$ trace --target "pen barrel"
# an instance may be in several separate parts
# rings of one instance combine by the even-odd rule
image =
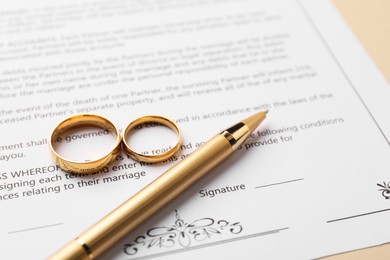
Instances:
[[[217,135],[201,147],[167,171],[132,197],[118,207],[101,220],[79,236],[76,240],[89,254],[86,253],[86,259],[93,259],[105,251],[121,238],[127,234],[147,218],[169,202],[179,194],[217,165],[233,152],[232,144],[226,138],[221,135]],[[68,244],[69,248],[73,249],[74,245],[74,241]],[[61,250],[57,252],[59,256]]]

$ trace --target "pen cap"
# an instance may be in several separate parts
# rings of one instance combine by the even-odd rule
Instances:
[[[67,244],[62,248],[54,254],[47,259],[52,260],[60,260],[64,259],[71,260],[90,259],[87,254],[83,247],[75,240],[73,240]]]

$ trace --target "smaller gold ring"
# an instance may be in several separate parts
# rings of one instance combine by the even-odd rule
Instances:
[[[149,116],[144,116],[136,119],[127,125],[127,126],[123,132],[123,136],[122,138],[125,149],[131,158],[137,161],[145,162],[150,163],[154,163],[163,161],[169,158],[175,154],[179,149],[181,144],[182,138],[181,132],[179,128],[174,122],[167,118],[161,116],[155,115],[147,115]],[[178,139],[176,144],[172,148],[161,154],[151,155],[143,154],[136,152],[130,148],[126,141],[126,138],[130,130],[134,129],[135,127],[139,125],[147,122],[152,123],[159,123],[171,129],[178,135]]]
[[[114,124],[107,119],[101,116],[92,114],[80,114],[68,118],[59,123],[55,128],[52,133],[49,144],[51,154],[55,162],[59,167],[68,172],[80,174],[88,174],[92,173],[97,172],[110,163],[119,155],[121,147],[121,138],[120,131],[116,128]],[[114,147],[110,151],[110,152],[102,157],[95,160],[84,162],[78,162],[69,160],[59,155],[55,150],[53,146],[53,143],[58,140],[61,135],[67,131],[71,129],[77,128],[83,126],[95,126],[101,128],[106,129],[116,137],[116,141]]]

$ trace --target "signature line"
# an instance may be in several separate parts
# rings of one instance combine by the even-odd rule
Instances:
[[[23,232],[34,230],[46,228],[56,226],[64,224],[62,223],[58,223],[54,224],[48,225],[36,227],[25,229],[17,230],[8,232],[8,234],[11,234]]]
[[[288,183],[299,181],[303,180],[303,178],[298,178],[300,179],[295,179],[282,182],[275,183],[271,184],[264,185],[255,187],[255,189],[257,189],[271,186],[283,184]]]
[[[373,214],[379,213],[387,211],[390,211],[390,208],[386,209],[370,212],[365,213],[351,216],[346,217],[337,219],[335,219],[327,221],[327,223],[329,223],[345,220],[349,219],[354,218],[360,217]]]

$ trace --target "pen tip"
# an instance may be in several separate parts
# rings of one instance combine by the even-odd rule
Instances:
[[[268,110],[266,111],[259,112],[241,121],[250,129],[250,132],[253,132],[264,119],[265,118],[267,113],[268,113]]]

